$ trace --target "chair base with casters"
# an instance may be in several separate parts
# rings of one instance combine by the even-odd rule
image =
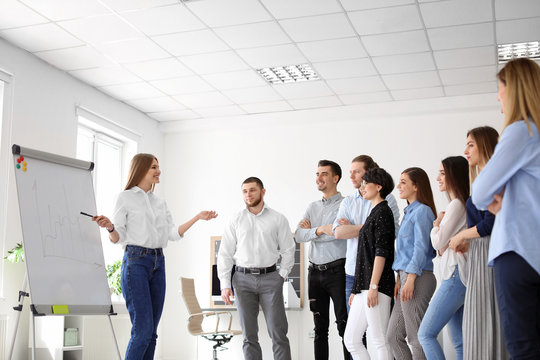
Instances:
[[[227,343],[236,335],[243,333],[239,330],[231,330],[232,319],[232,315],[230,311],[207,311],[203,312],[196,297],[193,279],[185,278],[181,277],[181,293],[189,313],[188,324],[188,330],[192,335],[204,337],[207,340],[215,342],[213,346],[213,356],[212,360],[218,360],[217,355],[217,350],[223,350],[227,349],[223,345]],[[213,331],[204,331],[202,328],[202,324],[205,318],[209,318],[211,317],[215,318],[215,327]],[[229,318],[227,329],[219,329],[220,320],[222,316],[228,316]]]

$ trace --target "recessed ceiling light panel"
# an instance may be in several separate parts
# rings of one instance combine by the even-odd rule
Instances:
[[[306,81],[319,80],[318,74],[313,70],[309,64],[302,64],[298,65],[294,65],[271,67],[257,69],[257,71],[268,83],[273,84],[278,84],[296,82]]]
[[[533,60],[540,59],[540,41],[534,41],[532,42],[528,42],[511,44],[507,44],[497,45],[498,51],[498,63],[505,63],[514,58],[524,58],[522,57],[533,59]]]

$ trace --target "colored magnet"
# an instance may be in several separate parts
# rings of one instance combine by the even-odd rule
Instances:
[[[20,169],[21,165],[20,167],[20,164],[16,164],[16,168],[19,169]]]
[[[25,168],[24,166],[22,170],[24,171],[22,172],[24,172],[28,171],[27,170],[26,166]]]
[[[24,161],[22,162],[23,166],[26,166],[27,165],[26,161]]]
[[[19,163],[21,163],[21,159],[19,157],[17,160],[17,163],[21,164]]]

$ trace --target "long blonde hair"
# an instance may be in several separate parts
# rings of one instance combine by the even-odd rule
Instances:
[[[499,72],[496,77],[506,86],[505,121],[503,131],[509,125],[517,121],[524,120],[527,125],[529,133],[532,137],[532,130],[529,122],[531,117],[536,126],[537,130],[540,134],[540,66],[530,59],[522,58],[510,60]]]
[[[140,153],[135,155],[131,161],[129,170],[127,183],[124,190],[127,190],[133,187],[138,185],[143,179],[148,172],[152,165],[154,158],[157,162],[157,159],[154,155],[145,153]],[[152,186],[152,190],[154,190],[154,183]]]
[[[479,159],[478,164],[473,166],[469,165],[469,179],[471,186],[479,173],[479,169],[484,167],[487,163],[493,154],[498,141],[499,135],[497,131],[493,128],[489,126],[483,126],[481,127],[473,128],[467,132],[467,137],[471,137],[475,142],[478,149]]]

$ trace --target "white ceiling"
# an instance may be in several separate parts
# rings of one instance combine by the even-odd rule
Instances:
[[[0,37],[20,47],[106,93],[129,104],[159,121],[170,121],[284,111],[492,92],[496,91],[496,44],[532,41],[540,40],[540,0],[201,0],[180,1],[176,0],[0,0]],[[310,63],[322,80],[269,86],[254,70],[261,67]]]

